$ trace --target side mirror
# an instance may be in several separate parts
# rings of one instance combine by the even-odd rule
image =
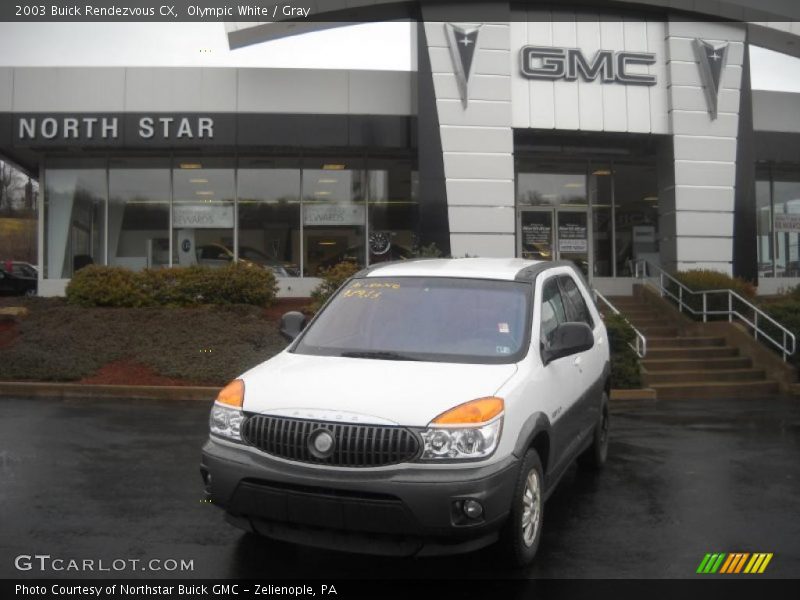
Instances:
[[[279,332],[286,340],[290,342],[297,338],[304,328],[306,324],[306,316],[297,311],[291,311],[284,314],[281,319],[281,324]]]
[[[549,347],[543,347],[542,352],[542,358],[545,366],[554,360],[591,349],[594,345],[594,333],[586,323],[571,322],[560,324],[552,334],[552,340]]]

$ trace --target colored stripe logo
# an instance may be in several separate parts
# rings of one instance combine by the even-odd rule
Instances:
[[[773,553],[706,553],[697,569],[696,573],[701,574],[760,574],[765,572],[767,566],[773,557]]]

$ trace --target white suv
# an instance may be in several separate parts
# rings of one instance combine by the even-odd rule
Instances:
[[[516,259],[431,259],[382,264],[363,271],[345,283],[307,326],[301,313],[286,313],[281,332],[292,341],[283,352],[243,374],[219,392],[210,416],[210,437],[203,450],[201,471],[210,500],[226,511],[229,522],[246,530],[284,541],[350,551],[400,555],[426,555],[472,551],[499,540],[517,565],[534,559],[541,533],[544,502],[574,459],[597,468],[606,461],[608,437],[609,348],[606,331],[580,271],[570,262],[539,262]]]

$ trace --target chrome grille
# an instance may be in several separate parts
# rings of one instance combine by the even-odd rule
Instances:
[[[390,465],[408,461],[416,457],[419,451],[419,441],[416,435],[407,429],[396,426],[366,425],[297,419],[264,415],[253,415],[246,419],[242,426],[241,433],[245,442],[271,455],[294,461],[335,466],[354,467],[372,467]],[[321,428],[330,432],[334,440],[332,455],[322,458],[312,454],[309,445],[310,435]]]

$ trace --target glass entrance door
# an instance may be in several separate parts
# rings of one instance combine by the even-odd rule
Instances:
[[[572,260],[588,278],[590,271],[588,214],[586,209],[558,208],[526,208],[519,211],[518,222],[518,255],[523,258],[533,260]]]

